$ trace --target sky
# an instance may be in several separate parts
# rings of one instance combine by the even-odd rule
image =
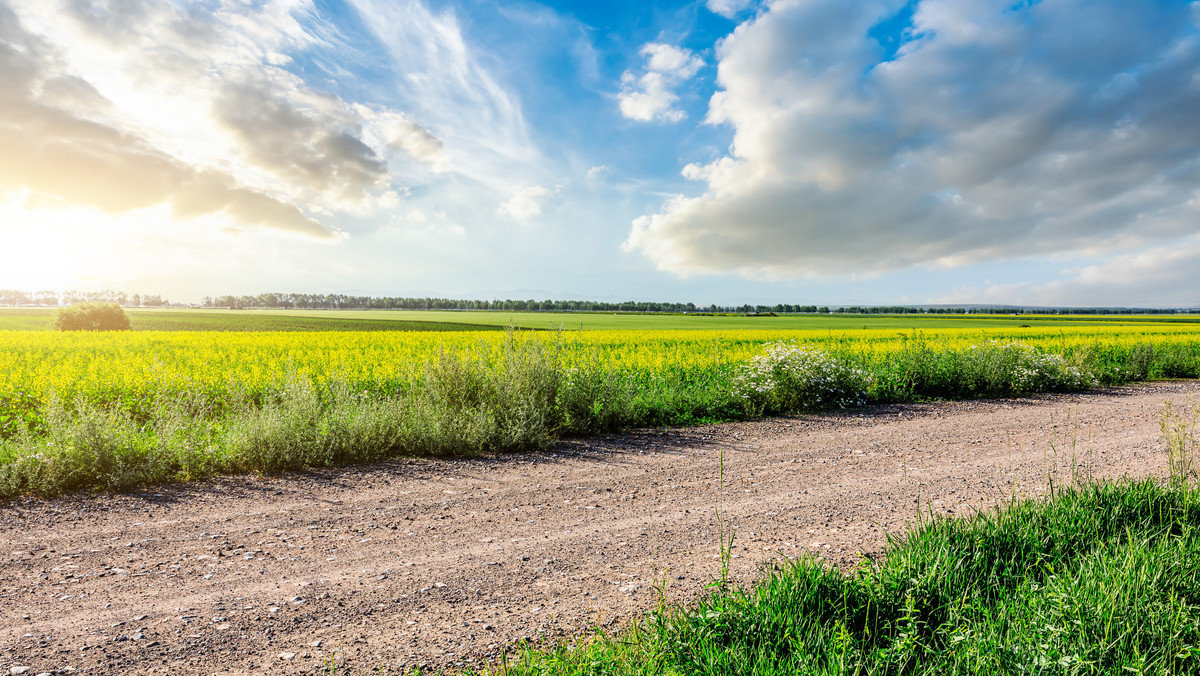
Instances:
[[[392,296],[679,301],[701,304],[962,304],[1190,306],[1200,304],[1200,2],[1156,0],[741,0],[566,2],[436,0],[0,0],[0,288],[141,291],[180,301],[272,291]]]

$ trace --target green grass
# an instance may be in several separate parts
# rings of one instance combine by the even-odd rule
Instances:
[[[201,331],[456,330],[479,330],[511,327],[544,330],[677,330],[760,329],[779,330],[802,329],[835,330],[860,329],[893,329],[899,331],[947,328],[1011,328],[1024,326],[1077,327],[1200,323],[1200,316],[1123,316],[947,315],[788,315],[773,317],[750,317],[735,315],[713,315],[467,311],[337,310],[240,310],[135,308],[127,310],[135,330]],[[53,314],[52,308],[0,308],[0,330],[50,330]]]
[[[251,311],[258,316],[334,316],[347,318],[442,322],[534,329],[596,330],[706,330],[747,329],[781,330],[798,329],[840,330],[869,328],[878,329],[913,330],[944,328],[983,328],[1031,326],[1089,326],[1169,323],[1173,320],[1200,324],[1200,317],[1179,318],[1114,316],[1110,317],[1077,317],[893,315],[795,315],[768,317],[617,313],[568,313],[538,312],[354,310],[335,311],[275,310],[235,311],[215,311],[217,315]]]
[[[779,561],[753,586],[715,589],[692,608],[663,603],[657,611],[617,633],[597,635],[572,648],[519,652],[497,671],[513,676],[633,675],[904,674],[1200,674],[1200,491],[1188,484],[1125,481],[1057,490],[1046,501],[1015,500],[998,511],[954,519],[929,518],[892,542],[879,560],[868,560],[846,575],[813,558]]]

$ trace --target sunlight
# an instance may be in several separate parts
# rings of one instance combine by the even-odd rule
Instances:
[[[68,289],[91,290],[113,285],[121,286],[139,273],[135,252],[142,240],[142,233],[169,220],[169,208],[159,207],[113,216],[91,208],[69,206],[22,190],[0,199],[0,239],[5,245],[0,251],[0,288],[33,289]]]

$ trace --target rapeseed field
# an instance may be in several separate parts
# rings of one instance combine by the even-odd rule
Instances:
[[[0,332],[0,494],[53,493],[79,488],[117,488],[231,471],[264,471],[352,462],[391,456],[500,452],[539,447],[563,436],[592,434],[637,426],[692,424],[871,403],[1064,391],[1150,379],[1200,376],[1200,324],[1182,323],[977,328],[966,321],[961,328],[816,330],[688,330],[389,332]]]

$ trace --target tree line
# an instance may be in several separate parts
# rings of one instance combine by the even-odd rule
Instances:
[[[1193,312],[1197,309],[1161,308],[1105,308],[1095,307],[1025,308],[997,305],[964,307],[878,306],[824,306],[796,304],[752,305],[716,305],[699,306],[693,303],[638,301],[609,302],[582,300],[536,300],[532,299],[476,300],[423,297],[360,296],[341,294],[271,293],[252,295],[205,296],[201,306],[209,308],[248,309],[310,309],[451,310],[581,312],[601,312],[768,315],[773,314],[929,314],[952,315],[981,314],[1054,314],[1069,315],[1112,314],[1172,314]],[[0,305],[17,306],[56,306],[87,302],[106,302],[128,307],[160,307],[170,303],[159,295],[107,291],[83,292],[0,290]]]
[[[13,306],[64,306],[87,302],[114,303],[126,307],[160,307],[170,305],[168,301],[159,295],[117,292],[107,290],[90,292],[74,291],[59,292],[49,290],[31,291],[0,289],[0,305]]]

